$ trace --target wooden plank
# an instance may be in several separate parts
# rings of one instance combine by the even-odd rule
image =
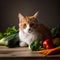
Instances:
[[[9,48],[4,46],[0,46],[0,57],[45,57],[45,55],[41,54],[36,51],[32,51],[27,48],[29,47],[25,47],[21,48],[22,47],[16,48]],[[60,55],[49,55],[46,57],[60,57]]]
[[[0,57],[19,57],[17,56],[22,57],[34,57],[45,56],[42,54],[40,54],[36,51],[32,51],[27,48],[29,47],[25,47],[21,48],[22,47],[16,48],[9,48],[2,46],[0,46]]]

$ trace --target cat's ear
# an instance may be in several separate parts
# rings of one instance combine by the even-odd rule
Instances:
[[[35,18],[37,18],[39,12],[37,12],[32,16]]]
[[[21,22],[23,20],[24,16],[20,13],[18,14],[19,22]]]

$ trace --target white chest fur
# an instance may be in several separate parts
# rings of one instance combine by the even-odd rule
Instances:
[[[29,45],[35,40],[37,39],[37,34],[31,34],[33,33],[27,34],[22,31],[20,31],[19,34],[20,41],[27,43]]]

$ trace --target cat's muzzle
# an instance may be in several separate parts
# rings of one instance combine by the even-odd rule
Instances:
[[[28,32],[31,33],[32,31],[32,29],[29,29]]]

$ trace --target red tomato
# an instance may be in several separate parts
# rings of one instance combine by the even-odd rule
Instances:
[[[47,39],[43,41],[43,47],[47,49],[51,49],[53,46],[52,41],[49,39]]]

